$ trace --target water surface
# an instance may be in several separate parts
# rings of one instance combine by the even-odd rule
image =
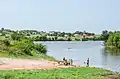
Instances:
[[[80,42],[76,41],[63,41],[65,42],[61,41],[48,41],[46,42],[36,42],[38,43],[42,43],[46,45],[48,50],[47,54],[54,57],[59,60],[62,60],[63,57],[66,57],[68,59],[72,59],[74,60],[74,64],[77,65],[84,65],[84,62],[86,62],[87,58],[90,58],[90,65],[93,66],[100,67],[108,69],[115,71],[120,72],[120,55],[112,55],[108,53],[106,53],[105,49],[104,51],[103,41],[78,41]]]

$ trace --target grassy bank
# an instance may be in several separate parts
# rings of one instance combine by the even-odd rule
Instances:
[[[34,56],[25,55],[17,56],[13,55],[5,56],[8,58],[21,59],[33,59],[38,60],[42,59],[52,61],[57,61],[54,57],[46,55],[47,54],[41,54],[43,53],[39,54],[38,54]],[[3,56],[2,55],[2,57],[3,57]]]
[[[66,69],[62,68],[55,69],[49,70],[14,70],[4,71],[0,71],[0,79],[113,79],[114,76],[114,79],[118,79],[119,75],[112,74],[112,72],[110,71],[105,70],[96,68],[88,68],[82,67],[80,68],[64,68]]]
[[[50,60],[54,60],[56,59],[52,57],[47,55],[47,49],[45,45],[39,44],[34,44],[31,40],[27,39],[22,39],[24,40],[15,41],[17,40],[0,40],[0,57],[14,58],[18,58],[33,59],[43,59]]]
[[[10,55],[6,53],[4,54],[5,53],[0,53],[0,57],[4,58],[8,58],[19,59],[33,59],[37,60],[40,59],[38,60],[43,59],[51,61],[57,61],[54,57],[46,55],[47,54],[39,54],[35,56],[23,55],[20,56]]]

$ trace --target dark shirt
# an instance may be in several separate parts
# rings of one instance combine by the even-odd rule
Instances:
[[[89,65],[89,58],[87,61],[87,65]]]
[[[65,61],[66,60],[64,56],[63,60]]]

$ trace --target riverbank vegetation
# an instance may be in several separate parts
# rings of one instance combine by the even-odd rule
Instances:
[[[120,32],[113,32],[115,33],[111,33],[106,43],[106,46],[115,47],[120,49]]]
[[[14,38],[14,37],[16,33],[20,35],[25,36],[25,38],[28,38],[34,41],[90,41],[88,40],[97,41],[102,41],[100,40],[105,41],[108,39],[109,35],[109,34],[113,33],[111,31],[107,31],[107,30],[102,31],[102,34],[97,34],[84,31],[82,31],[84,32],[80,31],[70,32],[72,33],[68,32],[53,31],[46,32],[44,31],[30,30],[16,30],[18,31],[2,28],[1,27],[0,34],[0,40],[7,38],[10,38],[12,36],[13,39],[17,39],[20,37]]]
[[[120,55],[120,32],[118,31],[114,31],[116,32],[111,32],[109,35],[108,39],[105,41],[106,50],[107,50],[112,54],[118,55],[119,53]],[[115,53],[113,53],[113,52],[114,52]]]
[[[96,40],[106,40],[106,45],[108,46],[112,46],[112,44],[116,47],[119,48],[118,38],[116,34],[115,35],[114,38],[115,42],[111,43],[112,40],[109,38],[112,38],[112,34],[114,35],[113,33],[109,34],[105,30],[102,35],[95,35],[94,33],[82,32],[76,31],[75,33],[55,32],[52,33],[40,32],[33,30],[29,30],[15,31],[7,29],[2,28],[0,31],[0,56],[4,57],[27,58],[33,58],[37,59],[38,58],[40,59],[55,60],[53,57],[46,55],[47,51],[47,47],[45,45],[41,44],[34,44],[33,41],[78,41],[83,40],[81,41]],[[40,78],[38,79],[105,79],[109,78],[113,79],[116,78],[116,79],[120,76],[112,74],[112,72],[110,71],[105,70],[101,69],[93,68],[85,67],[87,68],[80,67],[82,68],[72,68],[62,69],[62,68],[47,70],[12,70],[0,71],[0,79],[36,79]]]
[[[42,59],[55,60],[54,58],[46,55],[47,51],[47,49],[45,45],[39,44],[35,44],[34,45],[33,40],[30,39],[25,37],[24,35],[16,32],[12,32],[12,34],[8,35],[10,36],[6,38],[6,37],[2,39],[0,39],[0,56],[5,57],[15,57],[20,58],[18,57],[22,58],[20,57],[25,58],[34,58],[38,59],[36,58]]]
[[[15,38],[14,36],[17,36],[15,35],[16,33],[20,35],[18,36],[22,35],[25,36],[25,37],[30,39],[34,41],[80,41],[95,40],[99,40],[99,36],[101,35],[95,35],[97,34],[86,32],[87,31],[80,32],[82,31],[76,31],[72,33],[68,32],[51,31],[47,32],[34,30],[22,30],[16,31],[8,29],[2,28],[1,27],[0,34],[0,39],[8,38],[12,37],[14,39],[19,39],[19,37]]]
[[[47,70],[16,70],[8,71],[10,70],[4,71],[0,71],[0,79],[119,79],[120,77],[118,74],[114,74],[110,71],[97,68],[89,68],[82,67],[78,68],[62,68]]]

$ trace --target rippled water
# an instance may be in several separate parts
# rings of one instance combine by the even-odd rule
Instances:
[[[62,42],[58,41],[49,41],[47,42],[36,42],[38,43],[42,43],[46,45],[48,49],[48,50],[47,54],[54,57],[59,60],[60,60],[64,57],[66,57],[68,59],[72,59],[74,60],[74,64],[77,65],[84,65],[84,62],[86,62],[87,58],[90,58],[90,65],[93,66],[100,67],[108,69],[115,71],[116,71],[120,72],[120,57],[119,55],[115,56],[116,55],[111,55],[105,52],[104,47],[103,45],[102,47],[103,41],[85,41],[81,42],[80,40],[80,42],[74,41],[67,42],[67,41]]]

